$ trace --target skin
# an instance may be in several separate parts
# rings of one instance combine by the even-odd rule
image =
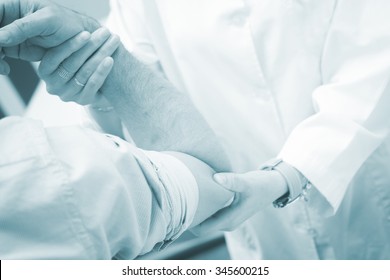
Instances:
[[[2,0],[0,8],[0,26],[2,27],[0,31],[0,44],[6,56],[29,61],[40,61],[48,49],[59,45],[83,31],[93,32],[101,26],[96,20],[56,4],[43,0]],[[63,24],[70,21],[73,24]],[[4,60],[0,64],[5,65]]]
[[[204,161],[217,171],[226,171],[230,169],[228,160],[215,135],[201,115],[197,111],[189,98],[179,92],[164,78],[158,75],[139,62],[120,45],[117,51],[113,54],[113,58],[121,63],[115,63],[112,70],[101,90],[103,94],[115,108],[117,113],[133,136],[135,142],[143,148],[161,151],[166,150],[173,150],[189,154]],[[1,27],[0,34],[0,44],[7,56],[32,61],[41,60],[49,48],[58,46],[83,31],[93,32],[100,26],[95,20],[55,4],[43,1],[31,0],[5,0],[0,8]],[[62,24],[65,22],[72,22],[72,24]],[[160,94],[152,94],[156,91]]]
[[[58,46],[51,49],[45,54],[39,67],[39,74],[41,78],[45,80],[49,92],[58,95],[63,101],[75,101],[81,104],[80,100],[85,100],[85,95],[91,95],[91,100],[96,102],[97,93],[111,71],[112,64],[106,65],[105,61],[113,61],[111,57],[104,58],[105,54],[111,54],[117,49],[118,45],[117,40],[110,40],[111,34],[106,30],[102,28],[91,34],[87,32],[82,32]],[[233,193],[223,188],[212,179],[214,172],[208,165],[197,159],[186,154],[175,152],[166,152],[182,161],[191,171],[197,182],[199,194],[199,206],[192,224],[192,226],[197,225],[226,205],[227,202],[232,199]],[[75,75],[85,75],[85,87],[80,87],[74,82],[74,78],[66,79],[57,74],[60,65]],[[88,66],[96,70],[92,71],[88,70]],[[92,82],[93,86],[87,86]]]
[[[163,77],[149,69],[126,51],[121,43],[112,55],[114,62],[111,71],[100,88],[102,94],[114,108],[119,117],[127,128],[138,146],[145,149],[161,151],[175,151],[190,155],[212,168],[212,172],[208,174],[210,181],[213,172],[229,171],[230,167],[225,151],[221,147],[214,133],[186,95],[179,92]],[[44,1],[32,0],[4,0],[0,10],[0,46],[6,56],[32,61],[41,60],[50,49],[59,46],[83,31],[94,32],[100,27],[97,21],[55,4]],[[213,230],[230,230],[288,191],[282,176],[276,172],[266,171],[256,171],[242,174],[220,174],[224,179],[219,180],[220,185],[235,192],[235,199],[232,205],[223,209],[205,222],[202,226],[202,231],[207,232]],[[9,67],[4,61],[0,59],[0,73],[8,74]],[[86,99],[78,102],[85,104],[90,96],[96,94],[91,91],[81,97]],[[72,100],[71,94],[64,94],[63,98]],[[78,65],[71,65],[67,64],[68,69],[76,69]],[[69,21],[73,24],[62,24]],[[230,219],[235,217],[233,224]]]
[[[101,28],[90,34],[84,31],[73,37],[62,44],[47,51],[40,64],[38,71],[40,78],[44,80],[46,84],[48,92],[52,94],[57,95],[65,102],[71,101],[76,102],[82,105],[91,104],[109,104],[98,92],[111,70],[113,65],[113,59],[110,57],[118,47],[120,42],[118,37],[110,33],[106,28]],[[73,77],[65,78],[58,74],[60,67],[71,74]]]

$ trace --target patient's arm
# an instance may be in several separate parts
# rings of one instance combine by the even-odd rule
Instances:
[[[197,210],[193,221],[191,227],[197,225],[225,206],[233,197],[233,193],[229,191],[222,187],[214,181],[212,177],[215,172],[212,168],[203,162],[193,157],[186,154],[175,152],[165,152],[175,157],[184,163],[191,171],[196,180],[198,186],[199,192],[199,201]]]
[[[177,151],[191,155],[205,162],[217,171],[224,171],[229,170],[229,163],[225,153],[219,144],[215,134],[195,107],[187,95],[178,91],[174,86],[161,75],[151,70],[136,59],[121,45],[113,56],[115,62],[112,70],[101,90],[106,99],[110,102],[129,131],[136,144],[143,149],[162,151]]]
[[[180,92],[167,80],[159,73],[153,71],[133,57],[120,43],[115,36],[110,36],[109,32],[103,28],[96,31],[89,36],[87,32],[83,32],[62,44],[47,51],[41,62],[39,70],[40,75],[47,83],[48,91],[59,96],[65,101],[73,101],[83,105],[91,104],[91,113],[106,132],[120,135],[121,126],[117,117],[106,108],[112,108],[106,102],[100,93],[112,104],[116,112],[127,128],[135,142],[141,148],[160,151],[176,151],[186,153],[202,160],[218,171],[229,171],[229,165],[226,155],[220,146],[214,133],[192,103],[186,94]],[[60,77],[60,70],[76,74],[72,77]],[[113,53],[114,62],[110,57]]]
[[[121,258],[130,259],[154,249],[158,249],[176,239],[186,229],[202,220],[224,206],[230,195],[211,180],[212,171],[202,162],[190,156],[177,153],[166,153],[143,151],[116,137],[77,127],[43,128],[40,122],[21,118],[8,118],[0,121],[0,215],[1,224],[0,231],[0,259],[102,259]]]

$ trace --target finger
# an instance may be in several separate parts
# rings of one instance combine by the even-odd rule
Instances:
[[[103,95],[97,96],[98,91],[102,87],[113,66],[114,60],[110,57],[106,57],[101,63],[98,67],[96,71],[92,74],[80,95],[80,99],[79,99],[78,103],[84,105],[95,103],[97,103],[99,98],[103,98]]]
[[[240,179],[242,175],[241,174],[229,173],[218,173],[213,176],[213,177],[216,182],[224,188],[233,192],[244,192],[246,188]]]
[[[19,59],[27,61],[41,61],[47,51],[47,49],[31,43],[29,40],[27,40],[21,44],[17,47],[15,47],[7,48],[9,54],[7,54],[8,56]]]
[[[0,29],[0,45],[5,46],[14,46],[19,44],[27,40],[27,39],[39,36],[46,36],[55,32],[58,27],[58,20],[51,11],[51,10],[47,8],[43,8],[29,15],[22,18],[16,20],[11,23]]]
[[[82,83],[86,84],[86,83],[91,75],[95,70],[101,62],[104,59],[112,55],[118,47],[120,43],[119,37],[115,35],[114,35],[109,38],[99,50],[91,57],[88,60],[83,66],[83,71],[79,71],[76,75],[77,80],[81,82]]]
[[[50,72],[56,70],[46,79],[52,85],[48,87],[49,93],[57,94],[64,101],[68,101],[77,98],[76,94],[80,93],[83,89],[89,78],[99,65],[101,61],[98,64],[94,65],[94,69],[90,71],[85,79],[75,78],[77,79],[71,79],[74,75],[85,62],[107,39],[110,35],[107,29],[101,28],[92,34],[90,38],[83,47],[74,39],[70,39],[68,43],[53,49],[53,51],[46,56],[44,61],[41,63],[42,67],[40,68],[41,76],[45,77],[46,73],[43,71]],[[74,49],[67,46],[72,43],[76,44]],[[69,52],[71,52],[75,49],[78,51],[75,51],[68,56]],[[64,55],[62,49],[66,50]],[[59,51],[61,55],[57,55]],[[62,89],[58,89],[60,85]],[[65,57],[66,59],[60,60]],[[54,63],[53,60],[57,60]]]
[[[244,202],[240,202],[230,206],[224,208],[220,210],[212,216],[198,226],[197,232],[202,235],[211,233],[217,231],[230,231],[234,230],[253,215],[253,213],[247,213]]]
[[[81,68],[75,76],[74,82],[69,86],[77,90],[76,88],[87,84],[91,77],[98,67],[101,67],[102,61],[108,57],[113,54],[118,47],[120,43],[119,36],[113,35],[101,46],[85,64],[81,66]],[[102,83],[99,83],[100,86],[95,91],[91,90],[84,90],[80,95],[80,101],[79,103],[84,105],[98,102],[98,100],[93,100],[99,97],[96,94],[104,82],[108,75],[111,70],[113,63],[112,59],[108,59],[106,66],[109,67],[108,72],[104,73],[104,77],[100,76]],[[94,75],[98,75],[101,73],[97,73]],[[94,80],[91,81],[95,84]],[[106,69],[98,68],[104,70]]]
[[[44,55],[46,51],[47,50],[43,48],[32,44],[28,40],[17,46],[7,47],[2,48],[4,53],[5,53],[7,57],[24,60],[27,61],[37,61],[41,60]]]
[[[97,102],[101,98],[103,98],[103,96],[96,97],[96,94],[100,88],[103,84],[105,80],[112,68],[113,64],[113,58],[109,57],[104,59],[93,74],[91,76],[85,85],[83,85],[75,78],[68,82],[65,86],[66,90],[63,90],[63,93],[58,96],[65,102],[73,101],[81,105],[85,105]]]
[[[112,35],[102,47],[88,60],[85,64],[86,69],[90,69],[91,70],[96,69],[96,65],[97,65],[106,57],[108,57],[112,55],[117,49],[120,43],[120,38],[116,35]]]
[[[87,62],[84,63],[83,67],[83,71],[78,71],[76,75],[77,80],[82,84],[86,84],[88,80],[92,74],[100,64],[101,63],[103,59],[112,55],[118,47],[120,43],[119,37],[115,35],[112,35],[104,44],[93,56],[89,58]]]
[[[1,59],[0,62],[0,75],[8,75],[10,72],[10,68],[9,64],[5,61]]]
[[[53,74],[57,71],[63,61],[86,44],[90,38],[90,33],[85,31],[84,31],[57,47],[50,49],[43,58],[38,70],[38,72],[41,78],[44,79]],[[64,70],[70,73],[76,73],[72,72],[65,68]]]
[[[110,36],[110,32],[105,28],[100,28],[92,34],[90,39],[86,45],[63,61],[62,65],[67,69],[72,72],[76,73],[83,64],[85,64],[88,59],[99,49],[99,52],[103,44],[108,40]],[[99,59],[98,63],[94,64],[93,72],[103,59],[110,55],[105,55]]]

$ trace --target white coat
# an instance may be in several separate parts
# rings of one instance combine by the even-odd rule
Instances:
[[[112,30],[120,35],[126,47],[142,61],[160,70],[183,92],[190,95],[193,101],[217,134],[229,155],[235,171],[242,172],[253,170],[272,157],[280,157],[303,173],[315,186],[312,197],[307,203],[300,201],[283,209],[269,208],[259,213],[235,231],[227,235],[227,241],[232,258],[299,259],[390,259],[390,164],[388,139],[390,112],[390,2],[386,0],[170,0],[155,1],[151,0],[112,0],[112,11],[107,24]]]

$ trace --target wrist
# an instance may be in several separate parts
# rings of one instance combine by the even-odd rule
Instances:
[[[289,193],[289,190],[288,185],[285,179],[281,173],[275,170],[270,170],[266,172],[269,173],[271,180],[272,189],[273,193],[271,197],[272,199],[271,203],[272,202],[276,201],[277,199]]]
[[[112,69],[110,73],[106,79],[100,90],[102,93],[110,103],[117,103],[118,106],[123,103],[123,96],[119,97],[117,95],[125,95],[125,93],[130,91],[129,85],[134,85],[130,82],[133,80],[133,75],[137,75],[139,71],[139,63],[125,48],[121,42],[118,47],[112,55],[114,62]],[[131,96],[127,96],[128,99]]]
[[[311,186],[310,182],[296,169],[292,166],[280,159],[272,159],[265,163],[261,168],[262,170],[273,171],[278,172],[280,176],[284,179],[287,189],[282,196],[278,197],[273,203],[275,208],[282,208],[295,201],[301,198],[306,198],[307,191]]]

